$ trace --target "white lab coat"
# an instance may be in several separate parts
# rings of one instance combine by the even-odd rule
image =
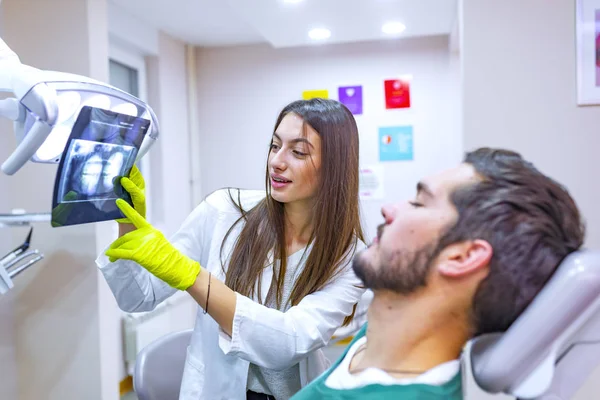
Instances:
[[[301,302],[284,313],[261,305],[237,293],[237,303],[231,337],[220,329],[217,323],[199,307],[193,335],[188,349],[180,396],[180,400],[219,399],[230,400],[245,399],[249,363],[272,369],[285,369],[299,362],[301,383],[303,387],[323,372],[330,365],[320,348],[325,346],[365,291],[359,287],[361,283],[354,273],[349,259],[343,273],[321,290],[305,297]],[[225,280],[220,257],[221,244],[227,231],[240,214],[231,203],[226,190],[220,190],[213,193],[194,210],[171,240],[172,244],[187,256],[197,261],[213,275],[213,279]],[[115,296],[120,308],[128,312],[149,311],[177,291],[134,262],[122,260],[112,263],[102,254],[97,258],[97,263]],[[242,191],[242,203],[245,209],[249,209],[264,197],[264,191]],[[228,257],[242,226],[238,224],[227,241],[223,257]],[[262,282],[264,289],[270,286],[273,271],[270,266],[264,270]],[[364,318],[352,324],[357,329],[364,323]],[[358,251],[365,245],[359,241]],[[303,265],[298,268],[297,275],[303,269]]]

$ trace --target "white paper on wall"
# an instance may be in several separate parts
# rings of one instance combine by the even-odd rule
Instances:
[[[380,164],[370,165],[361,167],[359,171],[359,193],[361,199],[384,199],[384,165]]]

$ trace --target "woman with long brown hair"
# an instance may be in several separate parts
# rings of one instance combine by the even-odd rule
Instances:
[[[271,141],[266,170],[266,192],[224,188],[211,194],[194,210],[170,241],[144,219],[145,204],[143,179],[137,170],[122,180],[123,187],[131,194],[134,207],[121,200],[116,201],[126,218],[120,220],[120,236],[97,261],[121,308],[127,312],[149,311],[178,290],[186,290],[200,305],[186,361],[180,399],[287,399],[326,369],[329,364],[321,351],[338,328],[350,322],[356,304],[364,292],[351,267],[353,255],[364,246],[360,222],[358,197],[359,141],[356,123],[350,111],[338,101],[321,99],[294,101],[284,108],[277,119]]]

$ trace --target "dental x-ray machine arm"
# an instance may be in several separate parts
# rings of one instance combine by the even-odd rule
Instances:
[[[19,171],[29,160],[40,163],[59,163],[68,140],[82,107],[89,106],[135,117],[145,118],[150,121],[150,126],[137,155],[137,160],[144,156],[159,137],[158,121],[151,107],[135,97],[110,85],[83,76],[51,71],[46,71],[22,64],[16,53],[0,38],[0,92],[7,92],[14,96],[0,101],[0,116],[12,120],[17,141],[17,147],[0,166],[0,170],[7,175],[12,175]],[[13,287],[12,278],[44,257],[36,250],[26,251],[29,247],[29,237],[24,251],[22,246],[0,259],[0,295]],[[0,214],[0,227],[29,225],[33,222],[50,221],[50,213],[20,214],[12,214]],[[29,261],[18,265],[30,257]]]
[[[0,101],[0,116],[10,119],[14,122],[15,133],[19,142],[17,148],[1,166],[1,170],[6,174],[11,175],[18,171],[35,153],[42,145],[49,135],[58,115],[58,106],[56,92],[46,85],[35,86],[42,80],[40,70],[21,64],[20,59],[6,44],[0,37],[0,91],[13,93],[17,98],[10,98]],[[40,101],[27,104],[30,110],[38,116],[25,137],[24,133],[23,124],[25,120],[25,104],[21,105],[19,101],[32,89],[34,89]]]

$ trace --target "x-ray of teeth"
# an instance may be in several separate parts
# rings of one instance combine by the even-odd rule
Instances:
[[[113,220],[123,216],[116,204],[116,199],[120,198],[132,204],[130,196],[121,186],[120,178],[128,175],[136,159],[139,150],[151,122],[145,119],[102,109],[85,106],[81,111],[74,125],[60,162],[55,183],[52,214],[52,227]]]
[[[73,140],[67,155],[67,171],[65,175],[69,178],[61,182],[60,195],[64,202],[109,199],[118,199],[115,189],[115,180],[126,175],[128,165],[132,164],[136,151],[135,147],[94,142],[82,140]],[[65,195],[72,191],[78,194],[77,199],[71,199]]]

